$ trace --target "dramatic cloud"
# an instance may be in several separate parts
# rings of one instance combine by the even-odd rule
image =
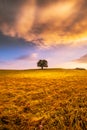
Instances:
[[[7,35],[14,36],[23,37],[24,39],[24,34],[25,36],[27,32],[28,34],[29,29],[32,25],[34,20],[34,15],[35,11],[34,0],[30,1],[32,0],[14,0],[16,1],[10,0],[3,0],[3,1],[1,0],[0,3],[0,18],[1,16],[0,25],[0,29],[3,33]]]
[[[86,40],[87,32],[87,1],[85,0],[31,0],[0,0],[0,31],[4,33],[2,34],[8,35],[12,37],[19,37],[24,39],[27,41],[33,41],[37,44],[41,45],[45,45],[62,44],[73,44],[78,45],[78,40],[79,41],[82,40],[79,44],[83,44],[84,40],[85,38]]]
[[[83,56],[76,60],[75,61],[75,62],[82,63],[87,63],[87,54]]]

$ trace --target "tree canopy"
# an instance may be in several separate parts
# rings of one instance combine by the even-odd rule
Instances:
[[[37,66],[42,68],[41,69],[45,68],[43,67],[48,67],[48,63],[47,60],[43,59],[45,60],[40,60],[37,62]]]

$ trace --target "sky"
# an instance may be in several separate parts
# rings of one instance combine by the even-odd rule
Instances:
[[[77,68],[75,67],[87,68],[87,0],[0,0],[0,69],[26,69],[37,68],[37,63],[39,59],[47,59],[49,68]]]

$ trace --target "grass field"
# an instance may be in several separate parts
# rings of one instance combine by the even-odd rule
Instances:
[[[85,70],[71,70],[55,69],[53,70],[37,70],[15,71],[3,71],[5,70],[0,71],[0,130],[87,130],[87,71]]]

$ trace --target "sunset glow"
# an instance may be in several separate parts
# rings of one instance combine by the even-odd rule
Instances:
[[[69,68],[82,67],[87,68],[87,1],[85,0],[31,0],[14,0],[16,1],[11,0],[5,1],[6,0],[1,0],[0,3],[0,69],[21,69],[36,68],[36,64],[38,59],[47,59],[50,67],[55,68],[53,67]]]

